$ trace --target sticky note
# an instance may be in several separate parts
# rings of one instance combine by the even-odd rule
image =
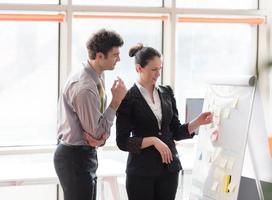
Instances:
[[[234,192],[236,187],[235,188],[235,184],[231,183],[230,183],[228,187],[229,192]]]
[[[226,159],[221,157],[220,160],[219,166],[223,168],[225,168],[227,163],[227,160]]]
[[[218,182],[216,181],[214,181],[211,188],[212,191],[217,191],[218,186]]]
[[[224,176],[224,180],[223,191],[225,192],[229,192],[229,187],[231,180],[231,176],[230,175],[226,175]]]
[[[212,121],[209,125],[209,128],[214,128],[215,127],[215,123],[213,122]]]
[[[198,160],[202,160],[202,151],[199,156]]]
[[[220,116],[214,116],[213,121],[214,119],[213,123],[217,126],[221,125],[220,124]]]
[[[216,148],[213,152],[213,158],[216,158],[220,153],[222,149],[220,148]]]
[[[230,109],[228,108],[224,108],[222,116],[224,119],[229,119],[230,115]]]
[[[269,144],[269,152],[270,152],[270,155],[272,159],[272,136],[269,137],[268,139],[268,144]],[[272,135],[272,134],[271,134]]]
[[[221,180],[224,176],[224,171],[217,167],[216,167],[214,171],[214,178],[220,179]]]
[[[237,96],[233,101],[231,107],[233,108],[237,108],[238,106],[239,98]]]
[[[211,99],[211,105],[214,105],[215,103],[215,98],[213,96]]]
[[[209,103],[207,106],[207,110],[210,111],[211,109],[211,105]]]
[[[218,140],[219,136],[219,132],[220,131],[216,130],[211,134],[211,140],[212,142],[216,142]]]
[[[211,163],[212,161],[212,153],[211,152],[207,152],[206,155],[206,159],[208,163]]]
[[[221,108],[215,108],[214,111],[214,116],[216,117],[220,117],[221,112]]]
[[[194,187],[201,188],[203,188],[204,184],[202,180],[199,180],[194,178],[193,180],[192,178],[192,185],[194,185]]]
[[[233,160],[232,158],[228,160],[227,163],[227,169],[232,170],[234,165],[234,158]]]

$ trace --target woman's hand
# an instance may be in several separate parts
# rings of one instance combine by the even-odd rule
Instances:
[[[195,119],[189,123],[188,128],[190,134],[194,132],[195,129],[199,128],[200,125],[205,125],[211,123],[212,121],[213,116],[211,112],[204,112],[202,113]]]
[[[172,153],[168,146],[162,141],[158,138],[154,136],[150,136],[152,137],[147,137],[143,138],[142,144],[141,147],[143,149],[148,147],[153,146],[158,150],[161,156],[163,164],[164,163],[170,164],[173,159],[172,156]]]
[[[154,147],[158,150],[162,158],[162,162],[167,164],[171,163],[173,159],[172,157],[172,153],[168,146],[158,138],[155,138],[154,143],[153,142]]]
[[[211,123],[212,121],[213,116],[211,112],[203,112],[205,113],[201,113],[198,117],[197,120],[200,126],[201,125],[205,125]]]

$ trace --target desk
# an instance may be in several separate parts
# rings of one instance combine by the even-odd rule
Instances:
[[[55,172],[53,161],[46,163],[25,163],[23,164],[19,162],[15,164],[1,163],[0,168],[0,186],[20,186],[25,185],[48,184],[59,184],[59,181]],[[113,197],[114,200],[120,200],[120,195],[118,186],[117,182],[117,178],[120,177],[125,176],[125,164],[111,159],[99,159],[99,166],[97,171],[98,181],[101,182],[101,196],[102,200],[105,200],[104,191],[104,182],[108,182],[110,186]]]
[[[193,144],[180,144],[176,146],[180,157],[180,159],[183,169],[180,174],[180,188],[181,194],[179,199],[189,199],[190,192],[191,188],[191,177],[194,164],[195,156],[195,148]]]
[[[117,181],[117,178],[125,176],[125,163],[118,162],[114,160],[108,159],[101,159],[100,161],[99,159],[99,164],[97,172],[97,176],[101,181],[101,200],[106,200],[105,196],[104,187],[104,183],[107,182],[109,183],[112,194],[113,199],[115,200],[119,200],[121,199]]]

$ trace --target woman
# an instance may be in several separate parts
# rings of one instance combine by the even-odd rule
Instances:
[[[175,145],[174,140],[178,140],[192,138],[194,135],[193,131],[201,125],[210,123],[213,115],[209,112],[203,113],[190,123],[185,124],[181,124],[178,118],[178,111],[176,107],[176,103],[172,89],[168,86],[156,86],[156,82],[159,77],[162,64],[160,52],[151,47],[144,47],[141,43],[136,46],[131,48],[129,52],[129,57],[135,57],[136,70],[139,76],[138,80],[128,92],[117,111],[117,145],[121,150],[129,152],[126,171],[127,175],[126,180],[126,187],[129,200],[174,200],[178,183],[178,178],[179,172],[182,168]]]

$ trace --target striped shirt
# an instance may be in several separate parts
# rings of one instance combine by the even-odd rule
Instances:
[[[84,132],[90,133],[94,138],[100,138],[103,133],[110,135],[110,129],[113,123],[116,111],[110,107],[107,107],[103,113],[100,112],[100,100],[99,93],[97,87],[99,80],[99,76],[91,66],[88,62],[81,71],[74,75],[69,78],[66,83],[63,91],[60,97],[58,107],[58,120],[57,124],[58,130],[58,137],[61,138],[61,143],[68,145],[88,145],[87,141],[84,138]]]

